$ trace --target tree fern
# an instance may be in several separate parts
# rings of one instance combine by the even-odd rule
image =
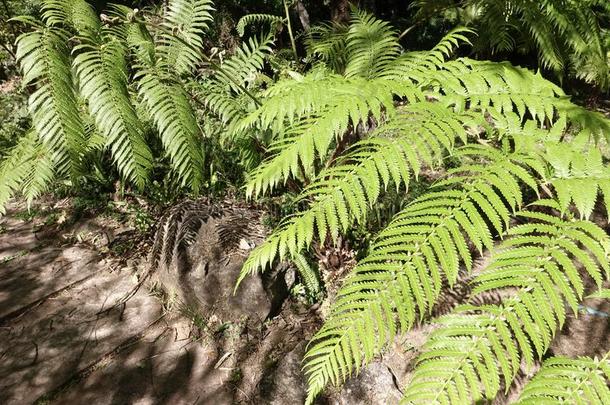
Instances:
[[[180,75],[191,72],[202,60],[203,36],[212,20],[213,2],[209,0],[170,0],[163,21],[163,30],[160,35],[158,51],[161,65],[168,71]]]
[[[369,362],[398,331],[406,331],[429,311],[437,300],[444,277],[451,285],[455,282],[461,262],[470,270],[472,259],[467,240],[480,250],[491,247],[493,233],[502,234],[508,226],[511,212],[523,203],[519,182],[536,185],[534,180],[520,164],[527,162],[529,157],[517,154],[505,156],[494,148],[468,145],[457,153],[461,158],[473,161],[448,172],[448,176],[428,193],[411,203],[377,236],[367,257],[361,261],[339,291],[331,312],[323,327],[316,335],[306,355],[305,368],[309,379],[308,402],[309,404],[328,382],[339,383],[361,367],[362,362]]]
[[[545,361],[541,369],[531,381],[525,386],[517,404],[521,405],[534,404],[579,403],[586,403],[594,405],[610,403],[610,351],[601,358],[592,358],[581,357],[577,359],[572,359],[564,357],[553,357]]]
[[[533,212],[521,212],[520,217],[534,222],[514,227],[506,232],[509,236],[493,254],[491,263],[474,281],[474,296],[499,289],[507,289],[510,295],[497,305],[463,305],[438,321],[441,327],[432,333],[418,362],[412,380],[405,393],[403,403],[467,403],[495,397],[501,386],[500,375],[504,381],[503,386],[508,389],[520,366],[522,358],[530,366],[536,357],[540,357],[546,352],[555,333],[563,325],[566,316],[564,299],[575,313],[584,292],[584,283],[578,269],[581,265],[598,286],[610,276],[609,269],[610,240],[604,231],[592,223],[584,221],[566,221],[544,214]]]

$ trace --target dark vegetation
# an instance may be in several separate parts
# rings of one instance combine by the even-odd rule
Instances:
[[[610,207],[610,3],[603,0],[469,0],[417,1],[191,0],[103,2],[79,0],[0,1],[0,214],[10,199],[73,198],[76,215],[120,212],[147,239],[165,210],[185,200],[230,201],[265,211],[265,223],[274,230],[251,252],[236,283],[236,295],[243,280],[290,262],[299,280],[293,291],[305,304],[324,307],[324,322],[308,347],[303,362],[308,381],[308,404],[330,385],[340,385],[389,347],[396,336],[428,322],[435,324],[404,393],[404,403],[480,403],[510,388],[522,368],[545,359],[541,369],[523,390],[519,403],[568,402],[609,403],[610,353],[600,358],[545,358],[555,336],[587,296],[610,300],[610,239],[607,232]],[[439,318],[433,318],[438,304],[468,278],[468,300]],[[182,228],[168,236],[169,225],[159,226],[157,238],[180,245]],[[115,245],[115,255],[128,254],[136,245]],[[46,212],[50,225],[58,219]]]

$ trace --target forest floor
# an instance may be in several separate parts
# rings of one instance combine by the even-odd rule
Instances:
[[[215,366],[217,354],[191,336],[192,321],[183,317],[170,317],[161,305],[161,301],[142,288],[122,306],[114,305],[138,283],[133,268],[137,255],[128,260],[123,259],[131,248],[134,230],[111,218],[95,218],[83,219],[69,226],[50,225],[49,216],[28,217],[22,207],[13,206],[0,223],[0,404],[60,403],[65,404],[139,404],[156,403],[189,404],[214,402],[216,392],[228,377],[226,372]],[[57,221],[57,212],[63,211],[55,209],[52,223]]]

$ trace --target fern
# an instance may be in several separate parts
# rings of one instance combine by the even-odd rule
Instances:
[[[38,134],[34,131],[28,131],[19,141],[0,165],[0,215],[6,214],[5,208],[6,204],[12,195],[21,190],[29,203],[45,191],[54,177],[54,163],[51,154],[45,145],[40,142]]]
[[[268,24],[272,27],[276,27],[284,25],[286,23],[285,18],[278,16],[266,14],[249,14],[240,18],[236,26],[236,30],[240,37],[244,37],[246,27],[252,25],[260,26],[264,24]]]
[[[544,214],[533,212],[523,212],[519,215],[525,219],[539,221],[510,228],[507,233],[510,237],[494,252],[491,262],[483,273],[475,278],[473,295],[481,294],[498,289],[517,289],[499,305],[463,305],[438,321],[441,327],[432,333],[418,362],[411,382],[406,389],[404,403],[465,403],[494,398],[501,387],[500,375],[504,380],[504,387],[509,388],[521,364],[521,358],[531,367],[535,356],[541,357],[548,348],[555,333],[563,324],[566,316],[564,299],[575,314],[584,292],[584,283],[577,269],[581,265],[600,288],[603,279],[610,277],[608,259],[610,252],[610,240],[604,231],[592,223],[584,221],[566,221]]]
[[[309,404],[330,380],[334,385],[345,380],[351,373],[360,369],[362,361],[369,362],[398,331],[407,331],[417,319],[428,313],[436,301],[444,278],[452,285],[456,279],[461,262],[469,269],[472,265],[472,257],[468,247],[468,240],[480,250],[491,247],[493,233],[502,234],[508,226],[511,212],[522,204],[520,180],[535,186],[534,180],[520,164],[529,161],[528,156],[514,155],[505,156],[493,148],[478,146],[466,146],[457,153],[461,158],[475,161],[448,172],[447,178],[436,185],[432,191],[409,204],[375,239],[369,255],[361,261],[339,291],[330,315],[322,328],[313,339],[313,344],[307,352],[305,366],[309,381],[308,400]]]
[[[90,112],[95,119],[96,125],[105,136],[113,157],[123,177],[134,183],[138,188],[142,189],[146,183],[152,166],[152,155],[144,138],[144,129],[131,102],[127,86],[128,73],[125,58],[126,49],[118,39],[107,35],[103,45],[92,41],[88,38],[82,38],[83,43],[73,49],[78,53],[74,61],[74,68],[78,77],[81,94],[88,102]]]
[[[595,358],[594,359],[583,357],[576,359],[572,359],[564,357],[553,357],[545,361],[541,369],[531,381],[525,386],[517,404],[521,405],[532,404],[581,403],[600,405],[610,402],[610,353],[606,353],[601,359]]]
[[[74,177],[80,170],[80,156],[84,149],[84,125],[81,118],[70,65],[68,44],[68,32],[58,28],[51,29],[29,20],[28,23],[34,24],[35,30],[21,35],[17,41],[17,58],[20,63],[23,74],[23,83],[38,86],[29,98],[29,107],[36,130],[44,144],[54,153],[54,160],[59,173],[70,171]]]
[[[540,64],[544,67],[551,69],[561,75],[571,59],[577,59],[580,65],[585,65],[590,68],[583,74],[576,72],[577,76],[598,84],[605,88],[609,85],[608,78],[610,67],[606,62],[607,49],[603,40],[600,26],[604,18],[610,15],[607,2],[603,0],[568,1],[560,0],[545,0],[533,3],[528,0],[509,1],[505,0],[462,0],[448,2],[458,7],[470,10],[475,14],[474,25],[478,27],[480,34],[475,44],[477,51],[506,52],[516,50],[528,52],[533,48],[538,52]],[[424,18],[447,8],[447,4],[443,5],[434,0],[419,0],[419,17]]]
[[[171,0],[168,4],[163,23],[163,30],[159,39],[158,53],[162,67],[168,71],[178,75],[189,73],[200,63],[202,57],[203,35],[212,19],[213,3],[209,0]]]
[[[397,189],[403,184],[407,189],[411,178],[419,175],[422,166],[436,167],[445,152],[452,150],[456,137],[466,143],[465,124],[472,125],[471,117],[448,113],[445,109],[421,102],[412,104],[400,109],[392,121],[382,126],[369,138],[354,145],[351,152],[341,157],[339,162],[320,173],[314,182],[303,191],[299,199],[312,201],[307,210],[291,217],[251,253],[242,270],[238,284],[246,276],[266,267],[278,256],[282,259],[288,254],[293,257],[300,251],[309,247],[316,233],[322,244],[327,237],[327,231],[334,240],[356,222],[363,222],[371,206],[376,202],[382,191],[393,183]]]

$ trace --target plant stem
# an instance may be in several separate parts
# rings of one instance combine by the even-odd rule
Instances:
[[[286,20],[286,24],[288,29],[288,33],[290,38],[291,44],[295,59],[295,61],[298,61],[298,56],[295,39],[293,33],[292,29],[290,16],[288,4],[286,0],[283,0],[284,10],[285,8]]]

